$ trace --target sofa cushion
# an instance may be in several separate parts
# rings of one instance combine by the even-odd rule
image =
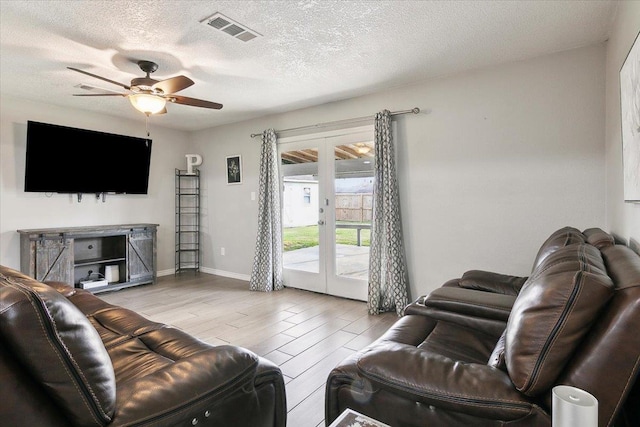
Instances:
[[[531,281],[542,275],[570,271],[582,270],[598,274],[607,275],[606,267],[599,250],[592,245],[582,244],[574,244],[558,249],[550,256],[543,260],[532,273],[528,280]]]
[[[508,372],[517,389],[530,396],[535,396],[549,389],[562,370],[567,361],[591,326],[601,308],[607,303],[613,293],[613,282],[597,268],[592,269],[589,245],[578,245],[573,250],[573,260],[565,253],[551,255],[546,262],[549,266],[540,274],[531,277],[523,287],[515,302],[507,324],[505,342],[505,360]]]
[[[514,302],[516,297],[512,295],[507,295],[500,293],[487,292],[473,289],[446,287],[441,287],[429,293],[423,300],[424,306],[447,312],[459,313],[467,316],[507,321]]]
[[[16,358],[22,362],[30,373],[44,387],[51,398],[60,406],[75,425],[107,425],[111,420],[115,412],[116,389],[114,371],[109,357],[97,332],[83,314],[61,294],[54,289],[14,270],[0,267],[0,333],[9,345]]]
[[[602,249],[606,247],[612,246],[615,244],[615,240],[612,235],[598,228],[590,228],[584,230],[583,234],[586,238],[587,243],[592,245],[599,249]]]
[[[489,366],[506,371],[507,371],[505,359],[505,354],[506,328],[505,330],[499,339],[491,354],[487,363]]]
[[[541,246],[535,258],[532,271],[536,269],[541,262],[557,250],[568,245],[579,243],[584,243],[585,241],[583,234],[577,229],[573,227],[563,227],[550,235]]]
[[[568,272],[584,271],[602,275],[606,274],[605,266],[600,253],[596,248],[590,245],[578,244],[573,244],[556,250],[552,255],[545,258],[534,271],[526,283],[537,280],[542,275],[550,275]],[[488,361],[488,365],[501,369],[506,370],[505,353],[506,329],[497,343]]]
[[[517,295],[527,278],[527,277],[514,276],[485,271],[479,270],[469,270],[463,274],[459,281],[459,287],[503,294],[508,295]]]

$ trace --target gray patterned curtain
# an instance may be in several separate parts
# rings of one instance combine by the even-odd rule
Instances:
[[[282,264],[282,250],[281,219],[278,162],[276,139],[276,132],[272,129],[263,131],[262,139],[259,186],[258,229],[254,260],[250,281],[250,290],[266,292],[283,289]]]
[[[387,109],[375,115],[375,169],[373,213],[369,268],[368,307],[369,314],[378,314],[382,312],[395,310],[398,316],[402,315],[405,307],[408,303],[408,284],[407,271],[402,233],[399,192],[396,174],[394,146],[391,133],[391,116]]]

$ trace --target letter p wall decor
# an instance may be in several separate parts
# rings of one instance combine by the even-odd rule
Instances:
[[[186,174],[189,175],[195,175],[193,168],[202,164],[202,157],[198,154],[186,154],[187,171]]]

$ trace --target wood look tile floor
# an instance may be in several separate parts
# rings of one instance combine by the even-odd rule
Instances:
[[[279,365],[284,375],[288,410],[287,426],[292,427],[313,427],[324,426],[324,403],[325,383],[331,369],[343,359],[377,339],[398,319],[395,313],[385,313],[375,316],[367,314],[366,303],[292,288],[270,293],[249,291],[248,282],[204,273],[183,272],[178,275],[160,277],[156,284],[139,286],[97,296],[110,303],[131,309],[151,320],[172,325],[212,345],[231,344],[247,348]]]

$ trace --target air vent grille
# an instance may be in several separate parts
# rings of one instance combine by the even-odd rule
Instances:
[[[221,31],[223,31],[233,36],[235,36],[244,31],[246,31],[241,27],[237,25],[233,24],[228,26]]]
[[[218,17],[208,22],[208,26],[209,25],[217,29],[221,29],[227,26],[231,23],[230,22],[222,18]]]
[[[257,37],[257,35],[253,33],[246,31],[245,32],[240,34],[237,36],[235,37],[245,42]]]
[[[246,42],[262,35],[257,32],[250,29],[246,26],[239,23],[218,12],[215,13],[215,14],[200,22],[218,30],[219,30],[241,41]]]

